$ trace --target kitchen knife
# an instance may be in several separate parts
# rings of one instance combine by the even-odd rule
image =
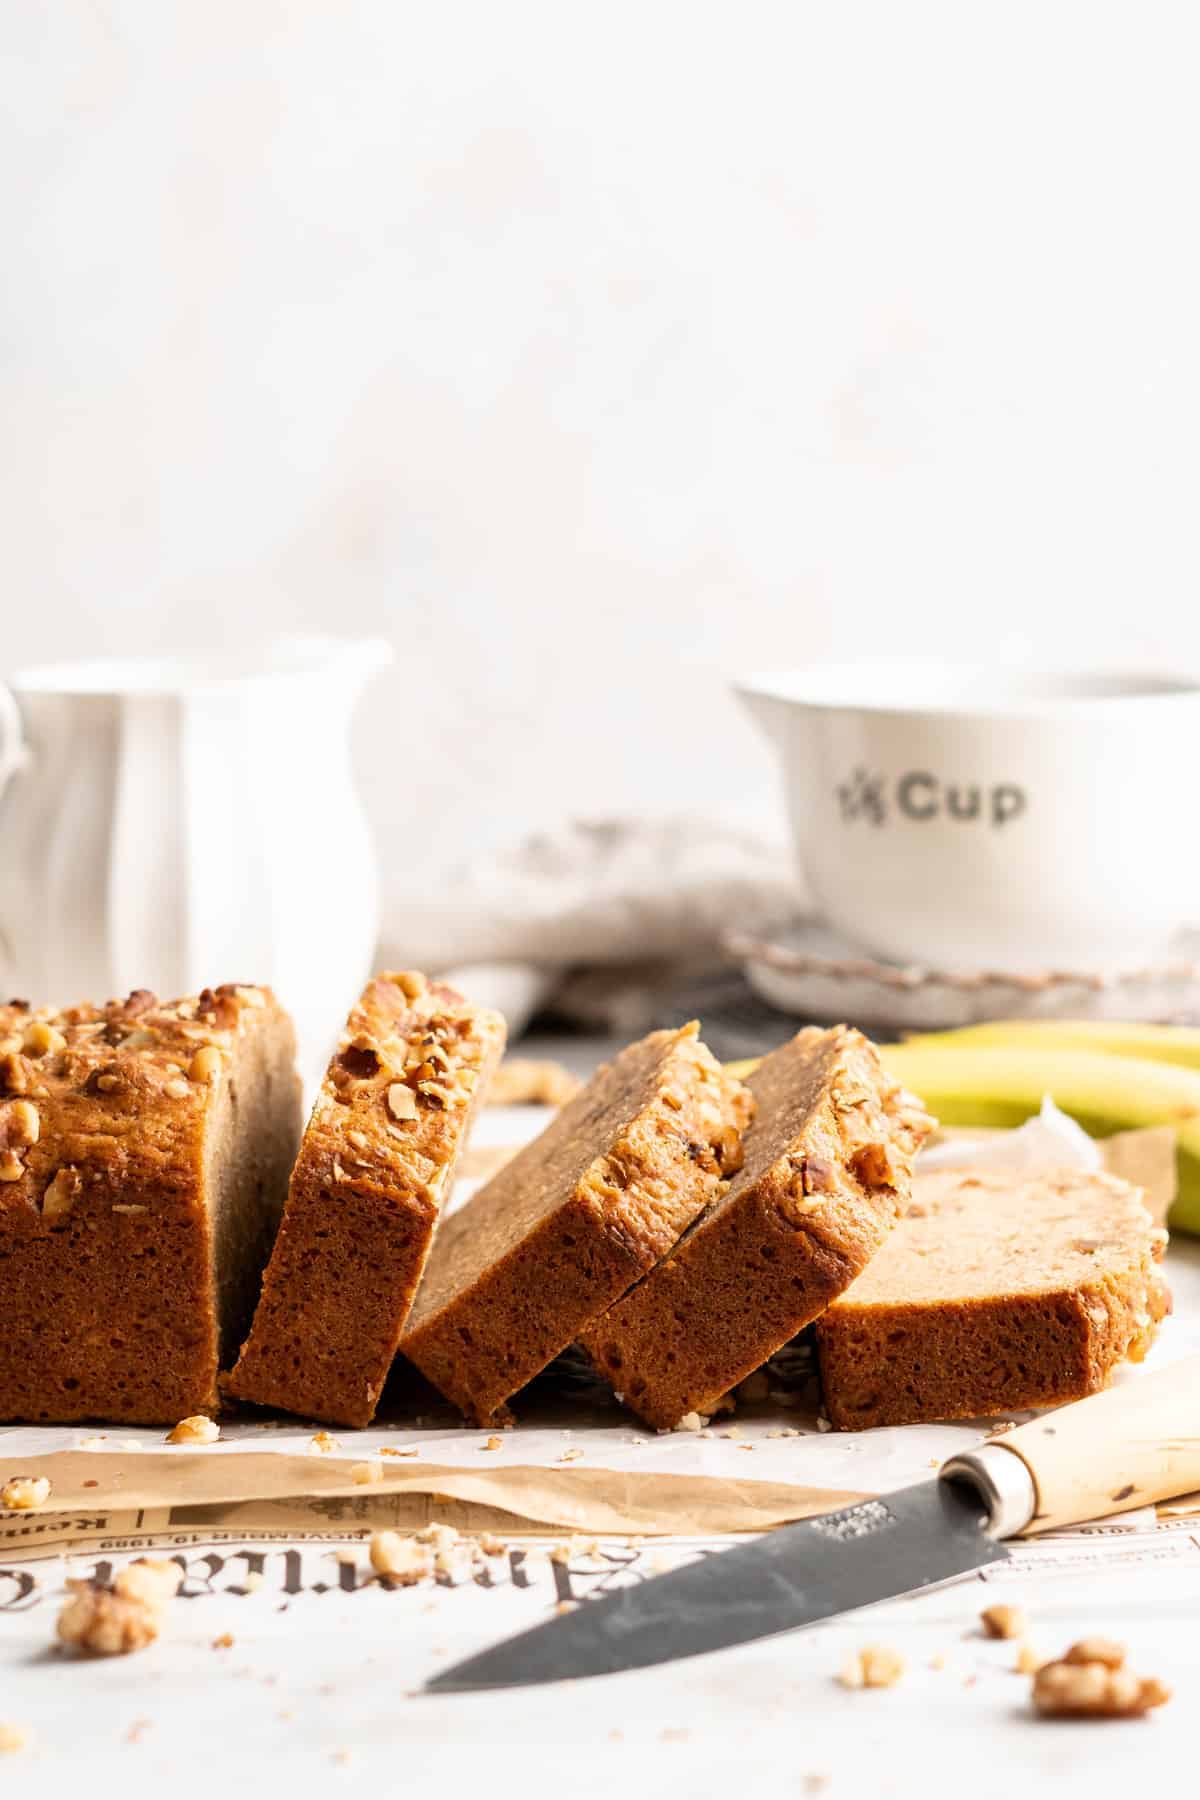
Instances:
[[[679,1570],[629,1586],[525,1632],[436,1675],[426,1686],[429,1692],[453,1692],[531,1684],[637,1669],[757,1640],[963,1576],[1007,1557],[1003,1539],[1090,1520],[1200,1489],[1200,1356],[1039,1417],[998,1440],[949,1459],[934,1480],[773,1531],[762,1541],[718,1553]]]

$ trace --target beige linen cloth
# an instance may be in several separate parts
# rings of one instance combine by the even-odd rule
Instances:
[[[731,927],[755,930],[787,918],[797,907],[797,884],[786,852],[730,827],[683,819],[661,822],[606,820],[572,822],[455,871],[433,889],[414,894],[397,882],[387,896],[380,954],[383,967],[415,967],[447,975],[477,1000],[503,1010],[515,1038],[536,1010],[547,1007],[589,1028],[633,1036],[652,1023],[656,998],[689,977],[707,973],[727,963],[720,936]]]

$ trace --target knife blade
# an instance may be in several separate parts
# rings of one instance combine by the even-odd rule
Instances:
[[[989,1531],[990,1506],[974,1487],[938,1479],[779,1529],[764,1540],[713,1554],[696,1563],[584,1603],[578,1611],[532,1628],[437,1675],[426,1684],[430,1693],[533,1684],[638,1669],[786,1632],[847,1611],[916,1592],[1007,1558],[1007,1550]]]
[[[763,1540],[709,1556],[700,1562],[605,1596],[443,1671],[427,1684],[427,1692],[459,1692],[639,1669],[768,1637],[966,1575],[1006,1558],[1003,1540],[1019,1533],[1051,1530],[1200,1490],[1200,1356],[1193,1356],[1042,1415],[999,1439],[952,1457],[931,1481],[779,1529]]]

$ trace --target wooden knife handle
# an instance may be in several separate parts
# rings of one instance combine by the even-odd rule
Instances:
[[[1135,1508],[1200,1489],[1200,1356],[1195,1356],[1042,1416],[992,1442],[1022,1458],[1036,1487],[1036,1508],[1024,1533],[1033,1534]]]

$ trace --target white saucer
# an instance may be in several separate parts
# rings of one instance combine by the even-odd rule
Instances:
[[[972,973],[890,963],[863,955],[817,921],[803,920],[767,934],[729,931],[723,947],[742,962],[749,983],[770,1006],[813,1020],[852,1020],[897,1031],[941,1029],[1004,1018],[1178,1021],[1200,1019],[1200,930],[1180,932],[1159,966],[1109,973],[1052,970]]]

